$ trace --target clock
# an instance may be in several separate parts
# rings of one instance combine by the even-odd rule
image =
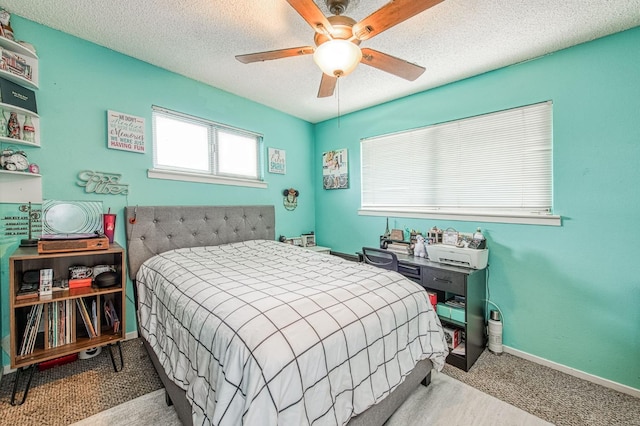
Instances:
[[[27,158],[26,153],[22,151],[4,150],[0,158],[0,167],[6,170],[13,171],[26,171],[29,167],[29,162]]]

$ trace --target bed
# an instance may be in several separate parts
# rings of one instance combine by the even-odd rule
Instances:
[[[182,423],[187,424],[293,424],[382,425],[420,382],[428,385],[432,368],[441,369],[448,351],[442,328],[422,288],[396,273],[275,241],[275,210],[273,206],[130,206],[125,208],[129,275],[133,281],[138,323],[138,331]]]

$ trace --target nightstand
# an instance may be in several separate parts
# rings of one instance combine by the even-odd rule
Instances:
[[[321,253],[331,254],[331,250],[329,247],[315,246],[306,246],[308,247],[303,247],[309,250]]]

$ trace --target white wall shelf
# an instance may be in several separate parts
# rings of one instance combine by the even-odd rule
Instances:
[[[31,89],[38,89],[38,84],[39,80],[38,75],[38,57],[35,52],[32,51],[20,44],[4,37],[0,37],[0,48],[1,48],[19,55],[31,68],[31,79],[28,79],[5,70],[0,70],[0,77],[4,78],[15,83]]]
[[[27,172],[17,171],[0,170],[0,179],[3,189],[0,193],[0,203],[24,203],[26,199],[39,203],[42,199],[42,182],[41,175]],[[0,36],[0,51],[5,50],[19,56],[19,60],[25,62],[31,69],[31,80],[5,70],[0,70],[0,77],[29,89],[38,89],[38,56],[34,51],[24,45]],[[5,112],[5,118],[8,122],[8,113],[17,112],[19,124],[23,127],[26,116],[30,117],[35,129],[34,142],[0,136],[0,143],[3,149],[12,148],[17,145],[35,147],[40,148],[40,123],[38,114],[24,108],[0,102],[0,106]]]
[[[12,51],[23,56],[37,60],[38,58],[37,54],[33,51],[27,48],[21,44],[11,40],[5,37],[0,37],[0,47],[2,47]]]
[[[33,125],[35,128],[34,142],[25,141],[21,139],[17,139],[1,136],[0,137],[0,142],[9,144],[26,145],[24,146],[40,147],[40,123],[38,114],[26,109],[13,105],[0,102],[0,107],[5,111],[5,118],[8,122],[8,116],[9,112],[16,112],[18,115],[18,120],[22,127],[24,123],[26,115],[31,117]]]
[[[32,173],[14,171],[0,170],[0,183],[6,190],[0,191],[0,203],[25,203],[25,200],[31,200],[34,202],[41,202],[42,198],[42,190],[41,175]]]

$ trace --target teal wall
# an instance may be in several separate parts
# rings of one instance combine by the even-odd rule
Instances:
[[[504,343],[512,348],[640,390],[640,280],[635,264],[640,256],[636,219],[640,204],[640,69],[640,27],[537,59],[348,115],[315,125],[15,16],[11,19],[17,37],[35,44],[40,58],[40,88],[37,93],[40,116],[42,148],[29,150],[29,159],[42,166],[44,198],[72,200],[99,200],[119,214],[116,241],[125,246],[122,212],[126,204],[275,204],[277,234],[296,235],[315,228],[319,243],[343,253],[354,253],[364,245],[375,245],[385,226],[385,217],[358,216],[360,193],[359,139],[546,100],[554,101],[554,211],[563,217],[562,227],[390,218],[390,226],[426,229],[435,226],[470,231],[481,226],[490,243],[490,298],[504,312]],[[260,133],[265,135],[265,145],[287,150],[287,175],[265,174],[268,190],[147,179],[146,172],[152,165],[151,140],[151,105],[158,105]],[[106,149],[106,113],[109,109],[143,117],[147,120],[148,151],[145,155]],[[86,194],[76,184],[78,172],[84,169],[121,173],[123,182],[131,185],[129,197]],[[350,189],[322,191],[321,156],[324,151],[342,148],[349,149]],[[2,337],[8,335],[7,256],[17,245],[17,240],[0,237],[1,261]],[[282,208],[281,190],[293,186],[301,191],[298,208],[291,213]],[[135,330],[133,306],[129,303],[127,331]],[[16,205],[0,205],[0,213],[16,209]]]
[[[309,123],[248,100],[186,78],[13,15],[12,24],[17,38],[29,41],[36,47],[39,58],[39,88],[36,92],[41,130],[41,148],[27,148],[29,160],[40,165],[44,199],[69,200],[102,200],[105,207],[118,214],[115,241],[126,246],[123,217],[125,205],[196,205],[273,204],[276,208],[276,235],[299,235],[315,228],[313,173],[313,126]],[[151,106],[156,105],[263,134],[265,151],[268,146],[285,149],[287,157],[286,175],[264,173],[269,188],[263,189],[152,179],[147,179],[147,170],[153,166]],[[107,132],[107,109],[146,118],[147,154],[141,154],[106,148]],[[76,182],[81,169],[122,174],[121,182],[129,184],[129,196],[87,194]],[[2,336],[7,336],[9,331],[8,300],[8,256],[18,245],[19,239],[2,236],[0,240],[1,262]],[[282,190],[291,186],[300,191],[297,210],[288,211],[283,208]],[[133,305],[129,302],[127,316],[127,332],[136,330]],[[18,205],[0,205],[3,216],[16,210]],[[131,282],[128,283],[128,297],[132,300]],[[3,353],[3,364],[8,365],[8,354]]]
[[[344,190],[317,190],[316,195],[316,227],[320,243],[338,251],[352,254],[364,245],[375,245],[385,229],[385,217],[358,216],[360,201],[360,163],[359,139],[548,100],[553,100],[553,151],[554,213],[563,217],[561,227],[419,219],[390,218],[390,227],[408,227],[423,230],[436,226],[470,232],[480,225],[488,239],[490,271],[489,282],[491,299],[504,313],[504,344],[515,349],[610,380],[640,389],[640,272],[637,266],[640,258],[640,226],[638,222],[640,201],[640,27],[558,52],[542,58],[502,69],[345,116],[316,125],[316,187],[321,188],[320,157],[324,151],[347,147],[349,154],[350,189]]]

